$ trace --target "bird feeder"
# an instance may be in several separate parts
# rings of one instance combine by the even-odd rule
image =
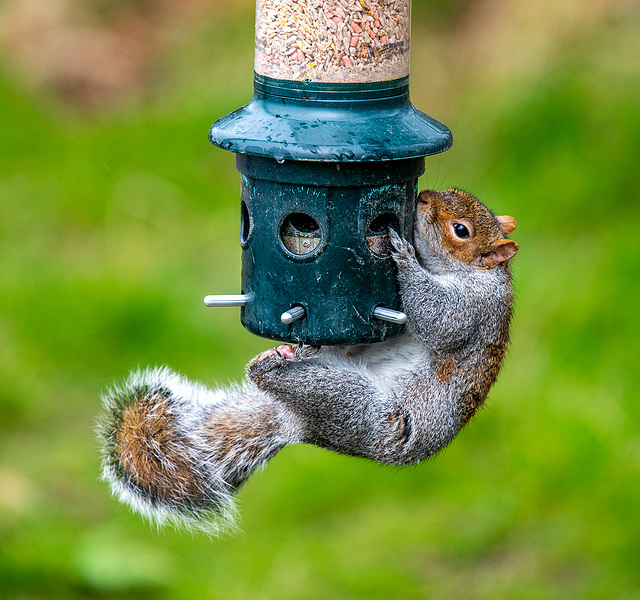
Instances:
[[[400,309],[395,267],[389,253],[388,226],[412,242],[417,179],[425,170],[425,157],[448,149],[453,141],[448,128],[412,106],[409,95],[410,0],[256,0],[254,96],[248,104],[212,124],[209,139],[216,146],[237,153],[237,168],[241,175],[241,201],[242,293],[235,296],[206,296],[207,306],[241,305],[241,322],[248,331],[268,339],[321,345],[373,343],[401,335],[406,318]]]

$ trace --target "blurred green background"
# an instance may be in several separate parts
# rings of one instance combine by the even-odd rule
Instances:
[[[206,142],[209,123],[248,101],[252,92],[253,2],[249,0],[4,0],[0,10],[0,598],[16,599],[454,599],[640,598],[640,299],[640,5],[633,0],[413,0],[411,85],[413,104],[450,126],[456,139],[452,150],[428,160],[421,187],[462,187],[475,193],[497,212],[516,216],[521,249],[514,263],[517,302],[510,354],[486,407],[444,453],[416,468],[394,469],[304,446],[286,448],[239,494],[242,533],[219,539],[154,528],[111,498],[99,476],[99,458],[93,433],[101,391],[139,365],[166,364],[210,386],[241,378],[245,362],[270,344],[243,331],[237,309],[204,309],[204,294],[239,292],[239,180],[233,157]]]

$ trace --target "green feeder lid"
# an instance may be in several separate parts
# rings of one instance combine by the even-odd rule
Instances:
[[[280,80],[254,74],[254,97],[247,105],[221,118],[211,126],[209,138],[214,145],[236,153],[274,158],[279,161],[294,160],[356,162],[394,160],[432,155],[446,150],[452,145],[452,134],[446,126],[415,108],[409,100],[409,77],[389,81],[354,84],[334,84]]]

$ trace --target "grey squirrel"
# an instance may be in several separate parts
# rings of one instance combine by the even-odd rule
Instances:
[[[248,364],[246,382],[216,391],[190,382],[165,368],[133,373],[124,386],[112,388],[103,398],[105,410],[99,429],[103,456],[103,475],[117,497],[157,523],[171,522],[215,534],[234,522],[234,495],[248,477],[287,445],[302,442],[392,465],[415,464],[445,448],[483,403],[500,370],[508,342],[513,299],[509,263],[519,246],[505,237],[516,228],[513,217],[495,215],[471,195],[454,188],[443,192],[425,190],[419,194],[416,207],[415,248],[390,228],[391,256],[397,266],[399,288],[408,331],[399,338],[371,345],[326,347],[284,344],[261,353]]]

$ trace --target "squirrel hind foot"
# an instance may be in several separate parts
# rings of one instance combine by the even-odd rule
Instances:
[[[290,359],[294,358],[295,354],[295,349],[292,345],[288,344],[283,344],[274,349],[278,354],[286,359]]]
[[[184,401],[172,392],[171,380],[160,386],[148,384],[158,373],[149,371],[142,374],[142,379],[147,379],[147,385],[140,385],[140,374],[135,374],[123,388],[114,389],[102,398],[107,412],[98,430],[103,450],[103,479],[108,481],[114,494],[137,511],[159,524],[170,523],[215,534],[234,527],[233,489],[223,481],[211,474],[206,463],[206,450],[199,447],[199,440],[181,426],[180,415],[185,412]],[[180,389],[184,390],[185,382],[180,380]]]

